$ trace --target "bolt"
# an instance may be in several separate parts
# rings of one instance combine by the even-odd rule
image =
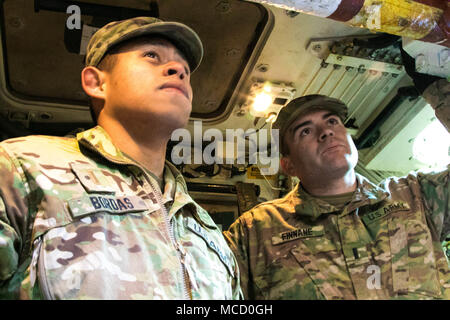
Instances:
[[[227,1],[221,1],[217,4],[216,9],[217,11],[221,13],[226,13],[230,11],[231,7],[230,3]]]
[[[14,28],[20,28],[22,25],[22,23],[19,17],[13,17],[9,19],[9,25]]]
[[[399,26],[402,27],[407,27],[409,24],[408,20],[404,18],[399,18],[398,23]]]
[[[47,120],[52,119],[52,114],[48,113],[42,113],[41,112],[40,117],[42,120]]]
[[[313,46],[313,51],[317,52],[321,51],[322,47],[320,44],[317,44]]]
[[[358,68],[358,72],[360,73],[364,73],[366,71],[365,67],[366,66],[362,64],[362,66],[361,64]]]
[[[291,18],[293,18],[299,14],[300,13],[295,11],[289,10],[285,10],[286,15],[290,17]]]
[[[343,57],[341,56],[337,56],[337,58],[335,58],[339,61],[342,61]]]
[[[256,67],[257,71],[262,72],[267,72],[269,68],[269,65],[267,64],[260,64]]]
[[[239,49],[233,48],[231,49],[226,52],[226,55],[232,57],[230,56],[234,56],[237,55],[240,51]]]
[[[206,100],[204,103],[205,107],[206,107],[210,109],[214,109],[216,105],[216,101],[212,100]]]
[[[241,109],[237,111],[236,116],[241,117],[245,115],[246,113],[247,112],[243,109]]]

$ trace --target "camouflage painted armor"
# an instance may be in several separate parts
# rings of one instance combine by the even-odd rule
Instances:
[[[351,202],[341,211],[331,205],[306,193],[299,185],[283,198],[261,204],[242,215],[230,228],[225,235],[239,262],[242,289],[246,298],[257,299],[423,299],[431,298],[450,299],[450,274],[448,262],[442,250],[441,243],[450,230],[449,207],[449,171],[439,173],[410,175],[404,178],[394,178],[386,180],[382,187],[377,187],[361,176],[357,176],[358,186]]]
[[[166,163],[164,195],[160,192],[155,179],[137,164],[125,157],[114,145],[100,126],[76,135],[76,139],[42,136],[32,136],[7,140],[0,145],[0,298],[49,299],[235,299],[240,297],[239,277],[236,260],[210,216],[189,197],[183,177],[172,165]]]

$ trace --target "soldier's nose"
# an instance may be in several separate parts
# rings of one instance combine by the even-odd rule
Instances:
[[[185,75],[184,76],[184,72],[181,71],[181,72],[174,68],[170,68],[168,71],[168,74],[169,76],[178,74],[179,72],[179,75],[180,79],[184,79]]]
[[[323,141],[324,140],[329,136],[334,136],[334,132],[330,129],[326,128],[327,129],[322,130],[321,134],[320,132],[319,140]]]

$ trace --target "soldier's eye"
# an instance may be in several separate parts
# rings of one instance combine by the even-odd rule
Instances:
[[[153,51],[150,51],[146,53],[145,56],[148,57],[152,58],[153,59],[157,59],[159,57],[157,53]]]
[[[328,121],[329,124],[334,125],[338,124],[340,122],[335,118],[329,118]]]
[[[300,135],[301,137],[306,136],[311,133],[311,132],[310,128],[303,128],[305,129],[301,130]]]

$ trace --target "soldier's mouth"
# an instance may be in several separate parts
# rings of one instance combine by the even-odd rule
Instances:
[[[344,148],[345,150],[345,145],[341,144],[336,144],[329,146],[324,149],[321,153],[322,154],[324,154],[328,152],[333,152],[339,150],[340,148]]]
[[[172,82],[168,82],[161,86],[160,89],[165,89],[180,93],[184,95],[188,100],[189,98],[189,96],[186,88],[183,84]]]

